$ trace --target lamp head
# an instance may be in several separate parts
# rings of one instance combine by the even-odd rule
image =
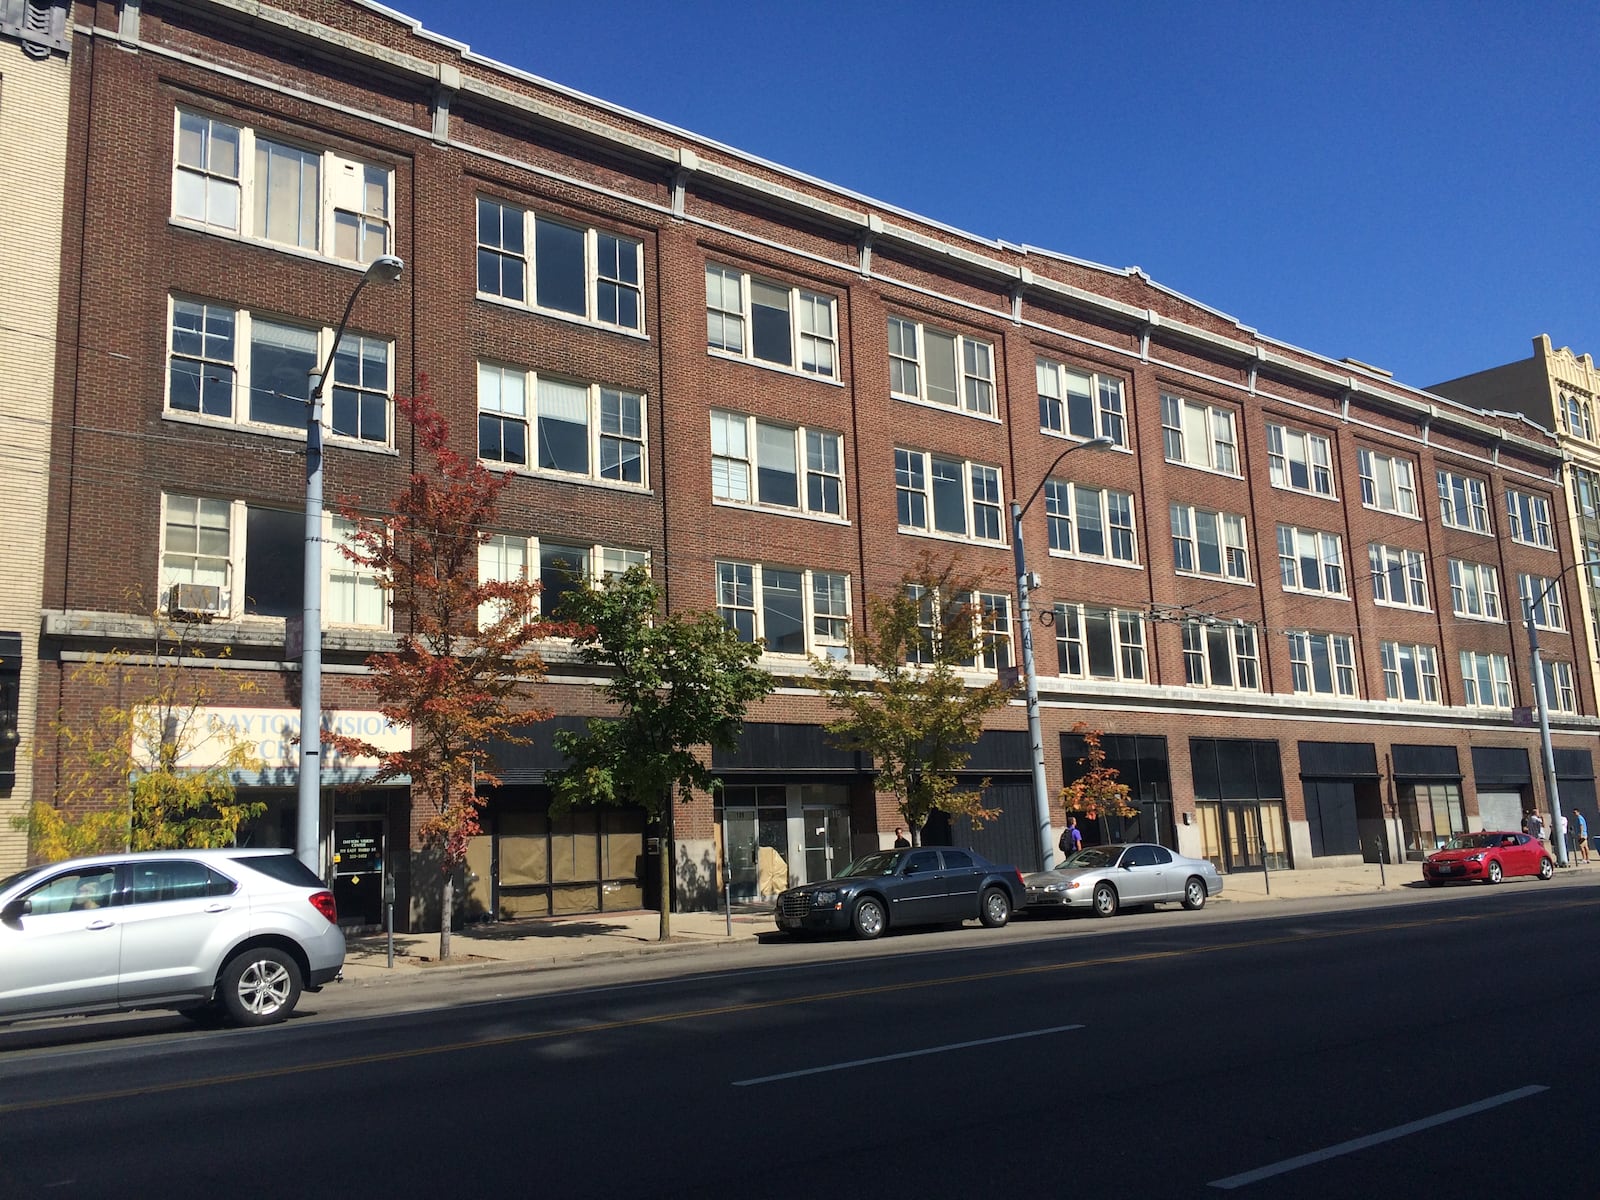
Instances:
[[[1113,447],[1117,444],[1111,437],[1104,435],[1098,435],[1087,440],[1081,444],[1081,448],[1088,449],[1104,449]]]
[[[376,280],[382,282],[393,282],[399,278],[404,268],[403,260],[399,256],[389,255],[382,255],[372,261],[366,268],[365,277],[369,280]]]

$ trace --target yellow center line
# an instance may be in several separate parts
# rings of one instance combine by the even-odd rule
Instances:
[[[788,1007],[1098,967],[1113,966],[1223,952],[1483,920],[1500,913],[1435,917],[1391,924],[1290,935],[1239,942],[1217,943],[1188,948],[1113,955],[1062,963],[1043,964],[694,1009],[399,1050],[392,1050],[308,1063],[48,1099],[0,1104],[0,1115],[36,1111],[322,1072],[476,1050]],[[1578,901],[1547,905],[1551,909],[1578,907]]]

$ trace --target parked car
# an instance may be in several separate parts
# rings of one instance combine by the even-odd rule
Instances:
[[[1488,831],[1453,835],[1441,849],[1428,856],[1423,863],[1423,877],[1431,887],[1454,881],[1481,880],[1495,885],[1508,876],[1525,875],[1547,880],[1553,877],[1555,866],[1548,851],[1540,840],[1523,833],[1511,831]]]
[[[1186,909],[1197,910],[1223,890],[1223,879],[1210,861],[1183,856],[1158,844],[1135,843],[1092,847],[1079,850],[1054,869],[1026,876],[1026,901],[1030,910],[1088,908],[1101,918],[1115,915],[1121,908],[1180,901]]]
[[[332,892],[288,851],[230,849],[150,852],[82,858],[28,869],[0,882],[0,1022],[55,1015],[162,1008],[198,1013],[218,1009],[237,1025],[264,1025],[287,1019],[304,990],[316,991],[340,975],[346,948]]]
[[[1022,875],[1015,867],[993,864],[970,849],[922,847],[881,851],[856,859],[833,879],[792,888],[779,895],[774,911],[778,928],[794,935],[848,931],[860,939],[874,939],[889,929],[923,924],[956,923],[975,918],[989,928],[1003,927],[1023,901]]]

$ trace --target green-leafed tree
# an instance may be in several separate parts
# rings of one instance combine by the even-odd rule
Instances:
[[[608,672],[603,691],[616,709],[615,715],[589,722],[586,731],[558,730],[554,742],[570,761],[551,776],[555,811],[591,804],[635,804],[660,825],[660,939],[669,939],[674,872],[671,819],[674,794],[689,800],[695,789],[710,790],[714,778],[695,750],[702,746],[733,748],[750,704],[772,692],[773,678],[759,666],[761,644],[744,643],[714,612],[660,614],[660,591],[643,568],[637,566],[597,587],[586,586],[567,594],[557,615],[582,628],[574,643],[582,661]]]
[[[959,789],[956,776],[966,765],[988,713],[1006,705],[1013,689],[998,681],[976,683],[965,671],[1000,652],[996,640],[987,630],[977,579],[958,575],[954,561],[941,566],[925,555],[916,569],[904,575],[892,591],[867,597],[866,633],[853,640],[853,659],[870,673],[864,678],[846,662],[813,658],[818,688],[841,715],[826,727],[841,746],[870,753],[877,767],[877,789],[892,793],[914,843],[921,845],[921,830],[934,810],[968,817],[978,824],[997,815],[982,803],[983,788]]]

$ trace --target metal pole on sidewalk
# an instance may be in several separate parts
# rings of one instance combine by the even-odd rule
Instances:
[[[385,921],[387,948],[387,965],[391,970],[394,966],[394,906],[396,898],[396,885],[393,875],[386,871],[383,880],[383,894],[385,906]]]
[[[727,936],[732,937],[732,908],[730,859],[728,847],[728,836],[726,802],[722,806],[721,827],[721,850],[723,885],[725,905]]]

